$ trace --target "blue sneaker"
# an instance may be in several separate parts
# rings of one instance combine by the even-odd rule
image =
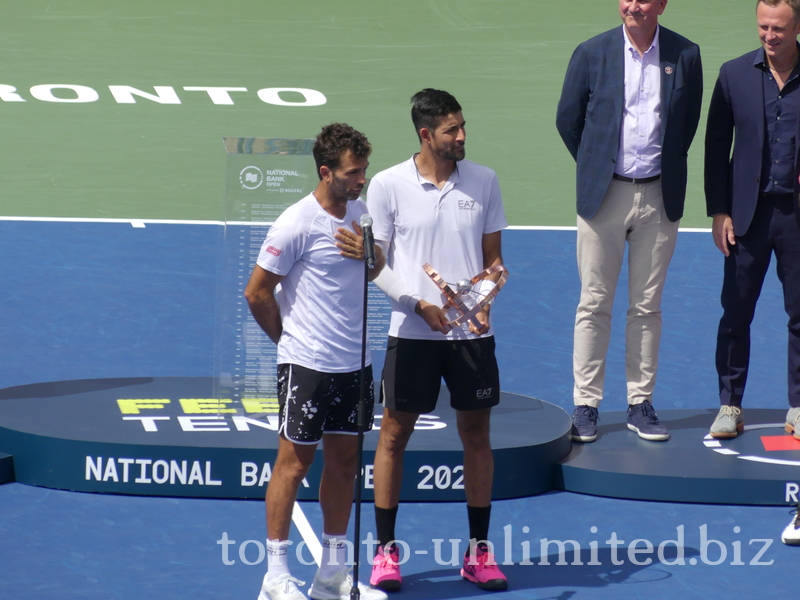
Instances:
[[[630,405],[628,409],[627,424],[628,429],[636,432],[643,439],[651,441],[665,441],[669,439],[669,434],[665,426],[661,424],[653,407],[650,401],[645,401],[639,404]]]
[[[575,407],[572,417],[572,428],[571,432],[572,440],[575,441],[587,443],[595,441],[597,437],[597,431],[596,424],[598,420],[598,409],[587,405],[581,405]]]

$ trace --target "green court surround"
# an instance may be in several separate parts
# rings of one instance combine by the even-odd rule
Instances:
[[[574,166],[554,127],[555,109],[567,61],[577,43],[620,23],[615,0],[576,0],[572,2],[501,0],[353,0],[335,3],[307,0],[280,2],[186,0],[119,2],[93,0],[29,1],[5,5],[0,26],[1,86],[13,86],[23,102],[0,101],[3,116],[0,215],[10,216],[219,220],[225,173],[225,156],[219,141],[224,136],[313,138],[323,124],[341,119],[364,131],[373,143],[372,174],[406,158],[418,147],[408,114],[408,96],[424,87],[439,87],[453,92],[463,105],[468,124],[468,157],[498,171],[511,225],[574,225]],[[719,64],[757,46],[753,2],[671,0],[661,22],[700,44],[705,67],[707,105]],[[690,154],[689,193],[683,227],[706,227],[701,176],[704,109],[700,131]],[[276,87],[315,89],[325,95],[327,103],[316,107],[275,106],[259,100],[257,90]],[[94,89],[100,98],[90,103],[58,103],[34,99],[29,88],[44,84],[79,85]],[[162,104],[141,97],[133,104],[117,104],[107,86],[128,85],[154,95],[154,86],[172,86],[181,104]],[[232,105],[214,104],[208,94],[183,87],[245,87],[248,92],[231,92]],[[283,94],[285,101],[298,102],[299,94]]]

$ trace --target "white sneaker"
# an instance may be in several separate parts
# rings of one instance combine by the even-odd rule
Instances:
[[[303,592],[298,588],[305,586],[305,582],[299,580],[288,574],[286,574],[270,582],[267,581],[267,577],[265,574],[258,600],[308,600]]]
[[[349,600],[353,583],[352,575],[349,568],[344,570],[338,571],[329,579],[322,579],[318,570],[309,591],[309,597],[314,600]],[[387,594],[382,591],[358,582],[361,600],[388,600]]]
[[[787,527],[783,530],[781,539],[784,544],[791,545],[800,545],[800,504],[794,511],[795,513],[793,519]]]

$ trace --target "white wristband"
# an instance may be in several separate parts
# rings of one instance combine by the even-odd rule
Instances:
[[[410,286],[403,278],[399,276],[386,265],[373,282],[385,293],[393,300],[402,306],[408,312],[413,314],[420,299],[420,295],[412,291]],[[376,241],[384,252],[384,256],[388,256],[388,243],[383,241]]]

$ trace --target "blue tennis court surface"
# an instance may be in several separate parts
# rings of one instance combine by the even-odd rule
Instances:
[[[208,376],[213,370],[214,308],[219,225],[100,223],[5,221],[0,222],[0,270],[4,316],[0,387],[71,378]],[[775,597],[792,591],[797,551],[780,543],[779,532],[788,522],[788,508],[712,506],[626,501],[556,492],[542,496],[494,503],[491,536],[511,582],[508,598],[682,598],[737,594],[741,597]],[[259,550],[265,536],[262,502],[249,501],[168,499],[81,494],[9,484],[0,487],[0,594],[4,598],[255,598],[264,569]],[[533,396],[571,410],[571,333],[578,288],[573,231],[510,230],[504,235],[504,253],[511,276],[494,309],[503,387],[505,391]],[[722,262],[707,233],[683,232],[670,272],[663,306],[665,322],[656,408],[715,408],[716,398],[713,353]],[[407,586],[398,598],[459,598],[483,595],[458,577],[457,568],[443,564],[451,556],[450,540],[466,536],[466,511],[460,504],[404,504],[398,521],[398,537],[407,541],[414,552],[404,570]],[[772,274],[762,296],[754,329],[753,368],[746,401],[747,407],[778,408],[785,404],[785,325],[778,285]],[[625,280],[615,310],[604,411],[624,409],[623,337]],[[321,531],[321,514],[316,503],[302,503],[314,531]],[[310,581],[314,567],[292,562],[295,574]],[[364,534],[372,529],[372,507],[364,505]],[[300,533],[293,529],[291,538],[299,545]]]
[[[99,223],[0,221],[0,270],[4,318],[0,388],[45,381],[115,377],[211,376],[213,368],[216,272],[220,226],[152,223],[137,228],[128,223]],[[504,391],[536,397],[572,411],[571,356],[574,313],[579,287],[575,262],[575,232],[566,230],[509,230],[504,235],[504,259],[511,272],[509,282],[498,298],[494,314]],[[713,408],[716,403],[716,378],[713,368],[714,343],[720,310],[718,296],[721,284],[722,256],[713,246],[709,233],[682,232],[670,271],[663,301],[664,327],[658,385],[655,397],[656,408]],[[753,408],[779,408],[785,404],[785,317],[779,285],[772,272],[767,279],[754,323],[752,361],[746,405]],[[624,409],[624,326],[627,284],[623,270],[614,310],[604,410]]]
[[[446,89],[460,99],[469,124],[468,157],[497,171],[510,224],[520,226],[574,224],[574,164],[554,128],[555,109],[569,56],[579,42],[619,24],[618,8],[609,0],[579,0],[570,4],[505,0],[291,2],[148,0],[125,2],[27,0],[6,5],[0,25],[5,60],[0,99],[5,114],[0,219],[0,389],[40,382],[112,378],[207,377],[213,374],[220,225],[144,221],[140,219],[219,219],[224,188],[222,136],[313,138],[324,124],[344,120],[365,133],[374,145],[370,175],[409,157],[418,145],[408,117],[408,97],[425,86]],[[778,535],[789,519],[788,508],[708,505],[629,501],[557,492],[494,504],[491,535],[511,584],[498,598],[587,599],[782,598],[796,592],[798,549],[781,545]],[[263,502],[79,494],[11,483],[0,486],[0,600],[256,598],[264,569],[259,557],[265,534]],[[579,290],[573,230],[514,230],[504,233],[505,258],[512,274],[494,309],[503,391],[537,398],[572,411],[572,329]],[[713,360],[723,262],[708,233],[683,232],[670,271],[663,300],[664,328],[655,405],[658,410],[714,410],[718,402]],[[758,46],[752,4],[709,0],[691,3],[670,2],[662,23],[701,44],[706,95],[699,131],[690,152],[685,227],[708,227],[702,191],[703,135],[708,102],[720,64]],[[403,505],[397,532],[412,548],[399,600],[484,596],[458,577],[457,568],[436,563],[436,547],[449,558],[449,540],[466,536],[466,510],[458,503]],[[786,321],[777,279],[770,273],[756,314],[746,408],[783,408],[786,403]],[[616,300],[603,411],[625,410],[624,343],[625,273]],[[301,503],[312,528],[320,534],[321,516],[317,503]],[[310,582],[314,568],[291,561],[294,573]],[[31,221],[27,217],[73,217],[94,222]],[[372,506],[364,505],[365,532],[372,529]],[[292,540],[299,545],[302,533],[293,527]],[[621,540],[616,555],[607,540]]]
[[[564,599],[713,598],[731,595],[740,598],[788,598],[795,590],[797,549],[782,545],[776,535],[788,521],[788,511],[776,508],[710,506],[614,500],[566,493],[551,493],[540,497],[494,502],[491,537],[497,541],[498,560],[510,559],[516,564],[503,567],[510,580],[509,591],[495,595],[499,598]],[[80,494],[9,484],[1,487],[0,592],[3,598],[18,600],[106,598],[137,600],[143,598],[166,600],[218,598],[256,598],[265,567],[262,552],[265,535],[262,502],[150,498]],[[446,565],[452,555],[449,540],[465,536],[466,518],[464,507],[451,504],[402,505],[396,534],[418,552],[403,567],[406,588],[396,598],[455,599],[486,595],[460,579],[457,567]],[[321,531],[321,515],[317,503],[302,503],[314,530]],[[292,555],[292,572],[310,583],[316,567],[301,565]],[[364,505],[364,523],[371,528],[372,507]],[[570,539],[580,546],[579,565]],[[298,545],[301,537],[293,527],[291,538]],[[441,565],[436,562],[436,538],[441,552]],[[557,541],[567,544],[562,560]],[[510,541],[511,553],[505,553],[505,538]],[[612,551],[609,541],[615,539],[618,550]],[[682,556],[676,548],[682,542]],[[306,562],[314,560],[305,552]]]

